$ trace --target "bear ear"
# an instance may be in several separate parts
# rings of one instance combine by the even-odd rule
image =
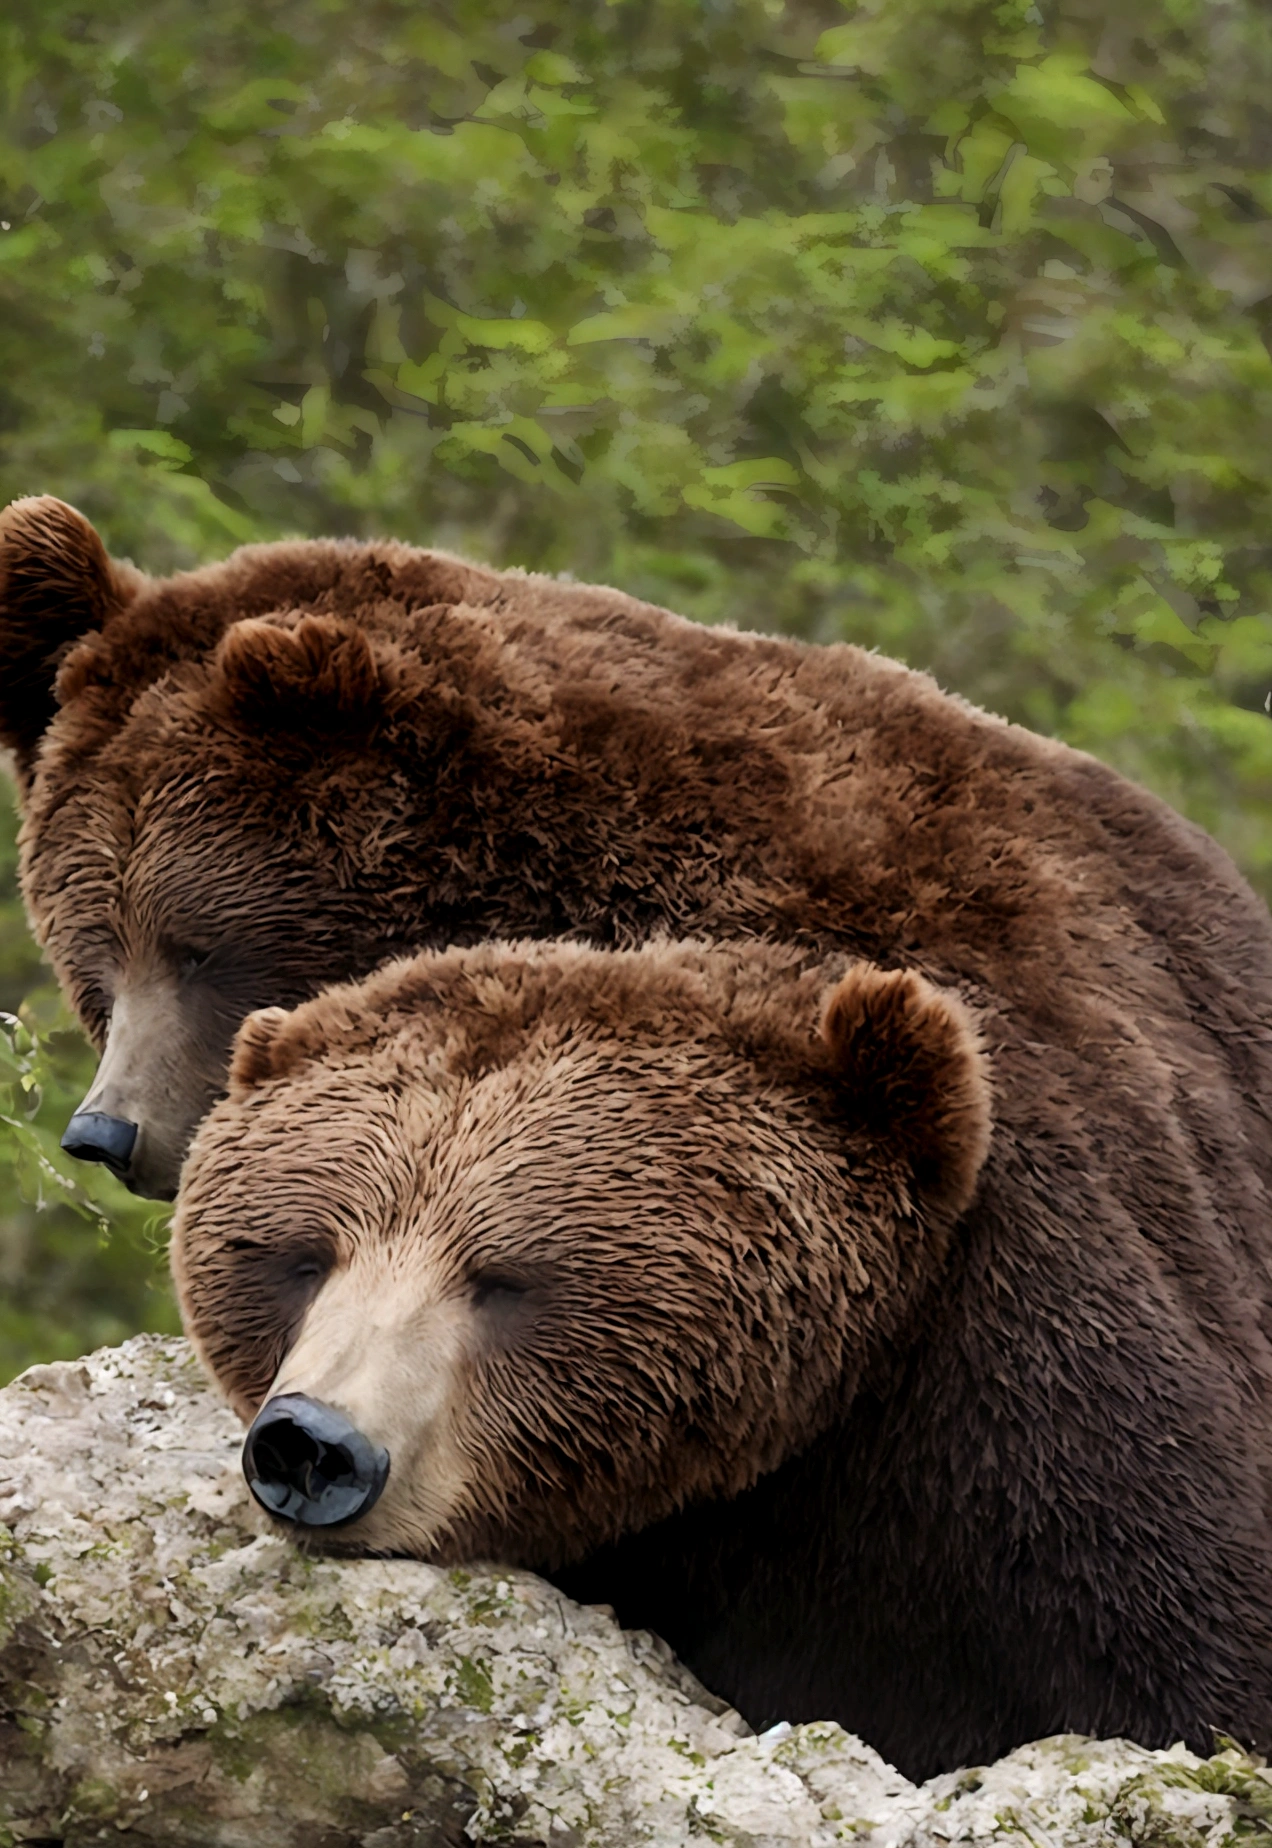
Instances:
[[[899,1150],[910,1167],[921,1203],[948,1223],[956,1219],[970,1203],[990,1142],[992,1092],[988,1063],[978,1033],[961,1001],[911,970],[889,971],[861,962],[850,969],[828,998],[822,1028],[852,1118],[888,1148]]]
[[[280,1032],[290,1017],[286,1008],[268,1007],[256,1011],[246,1017],[240,1025],[233,1046],[229,1079],[231,1092],[237,1095],[252,1090],[280,1073],[283,1061],[278,1058]]]
[[[363,630],[354,622],[325,615],[305,615],[288,625],[269,618],[243,618],[227,628],[213,661],[224,708],[236,718],[272,728],[356,728],[383,712],[388,689],[386,669]]]
[[[0,741],[14,752],[21,780],[28,781],[37,748],[56,710],[55,681],[59,660],[70,645],[131,602],[144,578],[133,567],[112,562],[92,525],[73,508],[50,495],[16,500],[0,513]]]

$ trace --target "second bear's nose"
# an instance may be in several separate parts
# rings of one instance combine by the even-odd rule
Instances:
[[[389,1453],[366,1438],[341,1412],[301,1394],[284,1394],[268,1401],[251,1425],[244,1443],[243,1468],[252,1495],[271,1515],[307,1527],[330,1527],[345,1524],[366,1513],[380,1496],[389,1472]]]
[[[129,1120],[96,1111],[80,1111],[73,1115],[61,1140],[61,1147],[74,1158],[101,1163],[118,1176],[126,1175],[137,1137],[137,1125]]]

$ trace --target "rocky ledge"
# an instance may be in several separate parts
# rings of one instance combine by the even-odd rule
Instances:
[[[237,1423],[207,1388],[185,1343],[142,1338],[77,1363],[34,1368],[0,1395],[0,1847],[138,1841],[178,1848],[431,1848],[435,1844],[610,1848],[711,1842],[758,1848],[866,1842],[882,1847],[990,1839],[1050,1848],[1130,1842],[1217,1848],[1272,1832],[1272,1778],[1234,1750],[1209,1759],[1065,1737],[1025,1748],[994,1764],[913,1786],[836,1725],[781,1726],[760,1737],[695,1683],[655,1638],[621,1631],[605,1611],[577,1607],[531,1575],[489,1568],[446,1572],[405,1560],[334,1562],[300,1555],[265,1531],[241,1484]]]

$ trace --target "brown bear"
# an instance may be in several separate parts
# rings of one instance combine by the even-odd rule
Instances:
[[[614,591],[490,569],[402,545],[304,542],[246,547],[223,563],[155,582],[108,558],[89,523],[59,501],[19,500],[0,516],[0,739],[13,752],[24,812],[22,880],[32,923],[103,1062],[67,1143],[117,1169],[139,1191],[171,1196],[192,1129],[222,1088],[233,1030],[254,1007],[295,1002],[406,951],[501,936],[567,936],[605,946],[633,946],[660,930],[732,940],[756,934],[915,968],[974,997],[994,1041],[1001,1103],[1022,1154],[1005,1199],[984,1210],[1040,1227],[1072,1223],[1072,1195],[1168,1252],[1179,1215],[1209,1214],[1220,1244],[1263,1224],[1272,1177],[1272,928],[1222,850],[1160,802],[1089,758],[972,709],[917,673],[849,646],[818,647],[694,625]],[[1182,1137],[1199,1149],[1208,1203],[1171,1193],[1171,1154]],[[1164,1158],[1143,1178],[1104,1156],[1158,1138]],[[1262,1280],[1247,1313],[1266,1314]]]
[[[1226,1189],[1249,1125],[1214,1115],[1208,1073],[1175,1068],[1126,1136],[1053,1115],[1049,1131],[1000,1112],[1013,1075],[988,1060],[973,1011],[920,976],[781,945],[653,942],[634,952],[526,943],[424,954],[299,1008],[254,1014],[239,1031],[229,1094],[200,1129],[185,1169],[172,1254],[189,1333],[250,1430],[244,1464],[258,1499],[308,1540],[455,1562],[484,1557],[552,1572],[564,1588],[656,1631],[751,1720],[838,1718],[914,1777],[989,1759],[1032,1737],[1071,1731],[1209,1748],[1212,1729],[1272,1744],[1272,1441],[1266,1313],[1272,1225],[1233,1219]],[[1119,1050],[1128,1074],[1145,1042]]]

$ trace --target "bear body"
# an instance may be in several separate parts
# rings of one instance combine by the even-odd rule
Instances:
[[[45,498],[0,515],[0,738],[13,753],[24,811],[22,879],[32,922],[103,1061],[85,1108],[136,1132],[123,1174],[137,1190],[171,1195],[193,1128],[223,1090],[234,1031],[253,1009],[292,1005],[403,952],[501,937],[566,938],[612,952],[672,931],[767,954],[850,956],[924,977],[971,1007],[994,1069],[994,1141],[933,1287],[913,1286],[922,1335],[881,1337],[845,1418],[781,1461],[766,1436],[747,1478],[660,1515],[651,1505],[561,1570],[582,1593],[621,1576],[623,1615],[661,1630],[756,1719],[833,1712],[910,1770],[955,1764],[1062,1727],[1204,1746],[1209,1723],[1268,1745],[1269,1381],[1272,1371],[1272,934],[1267,913],[1214,842],[1106,767],[944,696],[926,677],[860,652],[699,628],[613,591],[494,571],[391,543],[266,545],[164,581],[111,561],[82,517]],[[335,1127],[361,1100],[337,1086],[275,1194],[308,1201],[315,1172],[374,1227],[381,1183]],[[304,1257],[273,1275],[281,1311],[303,1323],[314,1268]],[[337,1149],[350,1165],[349,1192],[335,1190]]]
[[[82,516],[47,498],[16,502],[0,516],[0,739],[14,755],[24,813],[21,881],[34,928],[103,1062],[84,1108],[136,1127],[123,1175],[136,1190],[171,1196],[192,1130],[223,1087],[230,1040],[248,1011],[296,1002],[406,951],[501,936],[563,936],[621,948],[668,929],[726,940],[758,935],[914,968],[972,998],[994,1049],[1003,1116],[1023,1150],[1008,1213],[1064,1222],[1099,1212],[1167,1251],[1179,1212],[1206,1217],[1221,1248],[1265,1215],[1272,1178],[1272,929],[1265,909],[1212,840],[1091,758],[976,711],[916,673],[847,645],[829,648],[699,627],[614,591],[479,567],[400,545],[305,542],[246,547],[224,562],[158,582],[111,560]],[[1120,1151],[1159,1144],[1153,1175],[1129,1180]],[[1180,1199],[1177,1163],[1203,1173],[1202,1196]],[[1244,1312],[1268,1332],[1267,1289],[1259,1287]]]
[[[1272,1462],[1266,1310],[1272,1239],[1267,1218],[1228,1219],[1210,1176],[1219,1148],[1238,1166],[1252,1119],[1216,1119],[1208,1096],[1076,1153],[1068,1126],[1051,1146],[1010,1108],[987,1019],[918,975],[757,940],[734,945],[655,942],[627,953],[553,944],[491,945],[419,956],[298,1008],[253,1014],[239,1032],[229,1093],[201,1127],[185,1169],[174,1237],[174,1270],[190,1335],[243,1419],[300,1395],[340,1412],[391,1458],[384,1495],[333,1542],[451,1562],[487,1557],[552,1573],[565,1590],[665,1636],[699,1676],[756,1724],[837,1718],[913,1777],[993,1758],[1028,1739],[1068,1731],[1208,1749],[1213,1727],[1266,1749],[1272,1741]],[[1122,1074],[1156,1067],[1148,1038],[1125,1050]]]

